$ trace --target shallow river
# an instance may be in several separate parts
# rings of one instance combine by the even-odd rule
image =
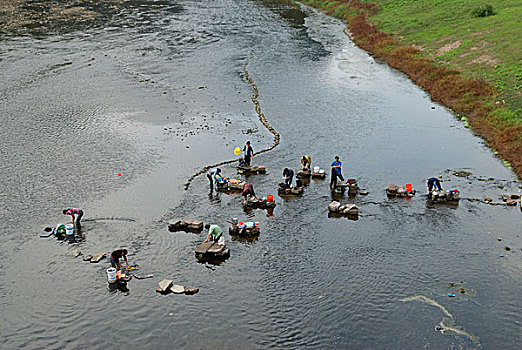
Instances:
[[[129,348],[358,349],[518,348],[522,338],[522,272],[521,212],[516,208],[461,200],[458,205],[429,206],[424,195],[426,178],[442,175],[444,189],[457,187],[465,198],[492,197],[496,203],[502,193],[520,193],[520,184],[512,172],[461,123],[403,76],[354,46],[338,20],[275,0],[162,1],[117,2],[98,11],[98,19],[36,33],[4,35],[0,43],[0,145],[1,161],[0,302],[0,349],[92,349],[124,344]],[[187,192],[182,186],[192,174],[205,165],[233,158],[233,149],[250,139],[256,151],[272,145],[273,137],[258,120],[242,68],[249,59],[248,72],[259,89],[261,110],[281,135],[281,145],[253,160],[268,167],[268,174],[249,177],[259,195],[275,194],[283,167],[299,168],[299,156],[310,154],[314,164],[327,169],[335,154],[341,157],[345,177],[355,177],[370,195],[340,200],[359,205],[361,214],[358,221],[328,217],[327,204],[332,200],[327,181],[311,181],[301,198],[277,198],[273,217],[261,210],[243,211],[240,197],[210,191],[205,176],[197,177]],[[233,240],[225,234],[232,257],[220,265],[197,263],[193,251],[204,235],[167,232],[168,220],[191,217],[226,227],[229,217],[252,218],[261,223],[261,236],[255,241]],[[140,265],[140,274],[154,273],[151,279],[130,281],[127,292],[108,290],[106,278],[107,261],[94,265],[66,255],[78,248],[85,254],[110,251],[127,246],[130,262]],[[44,227],[68,220],[60,212],[67,206],[84,208],[83,243],[73,244],[37,237]],[[201,290],[194,296],[156,294],[155,287],[164,277]],[[403,184],[413,182],[420,192],[410,200],[387,199],[383,189],[390,183]],[[237,176],[233,166],[223,166],[225,174]]]

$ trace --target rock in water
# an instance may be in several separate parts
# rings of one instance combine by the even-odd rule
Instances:
[[[93,263],[98,263],[101,259],[105,257],[105,253],[100,253],[95,255],[91,258],[90,262]]]
[[[493,201],[493,199],[489,197],[487,197],[483,200],[487,203],[489,203]]]
[[[169,290],[170,290],[173,285],[173,282],[174,281],[165,279],[159,282],[158,290],[163,293],[165,293]]]
[[[88,255],[83,257],[83,261],[90,261],[92,259],[92,255]]]
[[[191,295],[195,294],[199,292],[199,288],[195,287],[189,287],[191,288],[186,288],[185,290],[185,294],[187,295]]]
[[[328,210],[331,212],[338,212],[340,208],[341,204],[340,203],[336,201],[332,201],[328,206]]]
[[[513,199],[508,199],[507,201],[506,199],[506,204],[509,206],[515,206],[517,205],[517,201]]]
[[[185,291],[185,287],[180,285],[173,285],[170,289],[173,293],[178,294],[183,294]]]
[[[76,249],[71,252],[67,253],[67,256],[74,258],[75,258],[81,255],[82,254],[80,250]]]
[[[141,280],[141,279],[145,279],[154,277],[154,275],[153,274],[149,274],[147,275],[134,275],[135,278]]]

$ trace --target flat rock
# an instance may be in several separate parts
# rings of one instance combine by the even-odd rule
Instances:
[[[187,295],[191,295],[195,294],[199,292],[199,288],[195,287],[188,287],[190,288],[185,288],[184,294],[185,293]]]
[[[81,255],[82,254],[80,250],[76,249],[71,252],[67,253],[67,256],[70,257],[75,258]]]
[[[195,253],[198,254],[205,254],[208,250],[213,244],[213,242],[204,242],[206,243],[202,243],[196,248]]]
[[[215,242],[207,251],[207,253],[216,254],[223,252],[226,248],[226,246],[224,245],[220,245],[216,243]]]
[[[509,206],[515,206],[517,205],[517,201],[513,199],[508,199],[507,201],[506,199],[506,204]]]
[[[135,278],[141,280],[141,279],[145,279],[154,277],[154,275],[152,274],[148,274],[146,275],[134,275]]]
[[[83,257],[83,261],[90,261],[92,259],[92,255],[87,255]]]
[[[159,290],[164,293],[171,289],[172,285],[173,287],[173,282],[172,280],[165,279],[161,281],[160,280],[158,287]]]
[[[104,253],[100,253],[95,255],[91,258],[90,262],[93,263],[97,263],[107,255]]]
[[[178,294],[183,294],[185,291],[185,287],[181,285],[173,285],[170,289],[173,293]]]
[[[487,203],[491,202],[494,200],[492,199],[493,198],[487,197],[483,200]]]
[[[511,199],[519,199],[520,197],[520,195],[516,194],[511,194]]]

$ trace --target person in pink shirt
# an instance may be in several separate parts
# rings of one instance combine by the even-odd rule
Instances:
[[[83,210],[76,208],[71,208],[67,209],[64,209],[63,212],[64,215],[71,215],[72,217],[72,224],[77,226],[76,227],[79,229],[81,229],[81,219],[84,213]],[[75,215],[77,215],[76,218],[76,222],[75,219]]]

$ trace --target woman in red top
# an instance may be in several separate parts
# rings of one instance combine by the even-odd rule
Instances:
[[[71,215],[72,217],[72,224],[77,226],[76,227],[79,229],[81,229],[81,224],[80,222],[83,215],[83,210],[76,208],[71,208],[63,210],[63,214],[66,215]],[[76,223],[75,220],[75,214],[77,215],[76,219]]]

